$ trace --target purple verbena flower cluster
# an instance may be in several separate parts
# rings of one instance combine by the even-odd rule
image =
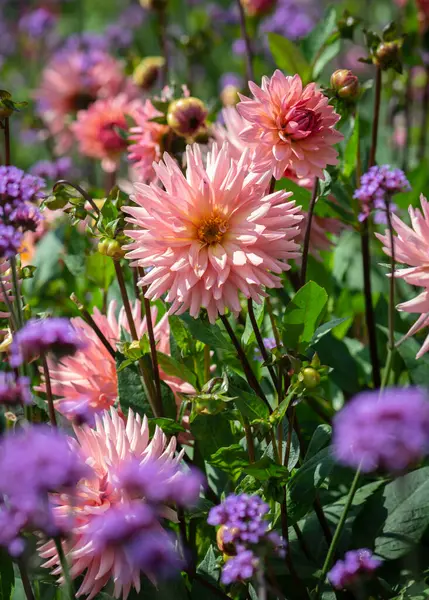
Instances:
[[[23,528],[39,530],[50,536],[57,535],[61,532],[59,525],[55,522],[48,493],[64,493],[73,494],[74,487],[79,480],[90,475],[91,470],[70,446],[66,436],[58,430],[44,425],[39,425],[20,430],[3,438],[0,445],[0,545],[7,547],[12,554],[19,554],[24,549],[20,533]],[[1,527],[2,522],[9,524],[6,528]],[[63,520],[62,529],[67,521]]]
[[[381,393],[377,391],[362,392],[355,397],[334,417],[333,442],[333,452],[338,462],[356,469],[360,467],[363,472],[371,472],[379,469],[393,473],[398,473],[417,463],[429,453],[429,399],[426,392],[418,388],[390,388]]]
[[[18,26],[19,30],[34,39],[39,39],[45,36],[53,29],[56,24],[57,20],[54,14],[45,8],[43,7],[39,7],[23,15],[19,21]]]
[[[361,209],[359,220],[364,221],[374,209],[375,211],[375,222],[380,223],[386,223],[386,198],[389,202],[389,207],[391,212],[395,212],[397,206],[390,201],[393,194],[409,191],[411,187],[403,171],[396,168],[392,168],[388,165],[370,167],[368,172],[361,177],[360,186],[354,193],[354,198],[360,201]]]
[[[214,507],[210,510],[207,522],[214,526],[221,526],[221,537],[222,545],[229,545],[236,555],[228,560],[223,570],[221,579],[224,584],[228,584],[252,577],[259,564],[259,553],[267,549],[271,550],[275,549],[280,555],[285,553],[285,545],[282,539],[274,532],[268,532],[269,524],[266,517],[270,507],[257,495],[240,494],[240,495],[231,494],[219,505]]]
[[[41,355],[52,354],[57,358],[75,354],[77,351],[85,349],[86,343],[81,339],[69,320],[65,318],[49,318],[47,319],[31,319],[15,334],[10,351],[10,363],[13,367],[17,367],[24,363],[36,358]]]
[[[41,220],[41,215],[39,210],[33,203],[43,196],[44,181],[13,166],[0,166],[0,258],[11,258],[17,254],[22,244],[24,231],[35,231]]]
[[[52,161],[44,160],[38,161],[31,167],[30,172],[35,176],[53,181],[65,178],[73,173],[73,166],[71,157],[64,156]]]
[[[328,574],[328,578],[334,588],[339,590],[349,588],[365,575],[370,575],[382,564],[381,560],[374,558],[372,552],[368,549],[361,549],[348,551],[345,555],[343,560],[338,560]]]
[[[264,19],[261,25],[261,31],[264,33],[277,33],[290,39],[295,40],[303,37],[309,33],[316,23],[319,16],[319,11],[317,7],[317,3],[311,1],[295,0],[279,0],[273,13]]]
[[[30,381],[29,378],[22,376],[15,376],[15,374],[10,372],[0,372],[0,405],[5,405],[14,406],[20,404],[31,404],[31,398],[29,386]]]

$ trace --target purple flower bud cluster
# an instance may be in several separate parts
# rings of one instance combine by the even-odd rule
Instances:
[[[346,553],[343,560],[338,560],[328,574],[328,578],[334,588],[340,590],[351,587],[364,576],[370,575],[382,564],[381,560],[374,558],[372,552],[368,549],[363,549],[353,550]]]
[[[240,494],[240,495],[231,494],[219,505],[214,507],[210,510],[207,522],[214,526],[222,526],[222,543],[232,545],[237,554],[228,560],[223,570],[221,579],[224,584],[228,584],[250,578],[259,564],[259,558],[258,553],[268,549],[284,555],[285,547],[283,540],[274,532],[268,532],[269,524],[266,517],[270,507],[257,495]]]
[[[43,196],[42,190],[44,186],[44,181],[13,166],[0,166],[0,258],[11,258],[17,254],[22,244],[24,231],[35,231],[41,220],[41,214],[37,207],[31,204]]]
[[[53,161],[43,160],[37,162],[31,167],[30,172],[35,176],[53,181],[55,181],[69,177],[74,173],[72,161],[71,157],[61,157]]]
[[[81,339],[69,320],[65,318],[49,318],[45,319],[31,319],[15,334],[11,348],[10,364],[14,367],[18,367],[22,364],[38,357],[49,353],[58,358],[74,354],[78,351],[86,348],[86,343]]]
[[[264,33],[277,33],[290,39],[295,40],[303,37],[311,31],[315,25],[319,16],[319,11],[316,3],[306,0],[279,0],[273,13],[264,19],[261,25],[261,31]]]
[[[426,392],[418,388],[391,388],[382,392],[376,391],[362,392],[355,397],[334,417],[333,442],[333,453],[338,462],[356,469],[360,467],[363,472],[371,472],[379,469],[392,473],[399,473],[416,464],[429,453],[429,399]]]
[[[46,9],[47,8],[40,7],[23,15],[19,21],[18,26],[19,30],[34,39],[39,39],[45,36],[53,29],[56,24],[57,20],[54,14]]]
[[[360,186],[354,193],[354,198],[360,201],[361,207],[361,212],[359,216],[359,221],[364,221],[370,214],[372,210],[375,210],[375,222],[380,223],[386,223],[386,198],[389,202],[389,207],[391,212],[395,212],[397,206],[389,201],[394,194],[409,191],[411,187],[403,171],[399,169],[393,169],[388,165],[370,167],[368,172],[361,177]]]
[[[18,405],[31,404],[31,398],[29,386],[29,378],[22,376],[15,376],[15,374],[10,372],[0,372],[0,405],[4,405],[13,406]]]
[[[40,424],[8,435],[1,440],[0,448],[0,545],[6,547],[13,555],[21,553],[24,546],[20,535],[21,529],[36,529],[50,536],[58,535],[61,531],[54,519],[48,493],[64,493],[73,494],[74,488],[79,480],[90,475],[91,470],[70,446],[66,436],[58,430]],[[63,520],[62,527],[67,522]],[[8,525],[3,527],[2,522]]]

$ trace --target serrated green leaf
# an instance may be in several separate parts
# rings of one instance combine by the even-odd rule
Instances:
[[[222,332],[220,328],[215,324],[210,324],[201,320],[201,318],[197,319],[192,318],[189,314],[184,314],[179,317],[186,325],[192,336],[208,345],[212,348],[216,348],[228,351],[232,351],[232,345]]]
[[[249,465],[243,469],[244,472],[252,476],[259,481],[267,481],[270,479],[278,479],[285,482],[289,477],[289,472],[287,468],[282,465],[280,465],[266,455],[263,458]]]
[[[320,424],[316,429],[310,441],[304,460],[307,461],[316,455],[322,449],[330,444],[331,437],[332,433],[332,429],[330,425],[324,424]]]
[[[208,462],[231,475],[234,478],[240,475],[245,467],[247,467],[249,463],[248,457],[242,446],[238,444],[234,444],[230,446],[220,448],[208,458]]]

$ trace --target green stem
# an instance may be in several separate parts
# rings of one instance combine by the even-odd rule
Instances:
[[[17,313],[18,326],[19,328],[23,327],[24,323],[24,318],[22,308],[20,291],[19,290],[19,286],[17,274],[16,262],[16,258],[12,257],[10,260],[11,271],[12,275],[13,290],[13,294],[15,298],[15,303],[17,308],[16,315]]]
[[[306,275],[308,260],[309,249],[311,233],[312,220],[316,202],[318,197],[318,178],[316,177],[314,182],[312,195],[308,211],[306,228],[305,232],[302,259],[300,279],[300,287],[304,286],[306,281]]]
[[[388,352],[386,364],[380,389],[383,390],[388,384],[393,361],[393,357],[395,350],[395,340],[394,336],[395,322],[395,261],[394,234],[391,216],[390,205],[390,198],[386,197],[385,201],[387,221],[389,233],[391,250],[390,265],[389,298],[388,323]]]
[[[259,348],[264,362],[269,364],[270,358],[264,344],[262,336],[260,331],[258,325],[254,312],[253,306],[253,302],[251,298],[248,299],[248,313],[257,342]],[[276,390],[278,389],[278,380],[275,373],[274,369],[272,365],[268,365],[267,367]],[[279,397],[279,403],[282,401]]]
[[[57,551],[59,557],[63,575],[68,596],[69,596],[69,600],[74,600],[75,596],[74,588],[72,580],[70,574],[69,566],[66,558],[64,552],[61,542],[60,538],[56,537],[54,540]]]
[[[42,355],[41,358],[42,365],[45,382],[46,388],[46,394],[48,406],[48,410],[50,421],[53,427],[57,427],[57,423],[56,418],[52,390],[51,382],[48,365],[45,355]]]
[[[20,574],[25,594],[27,600],[35,600],[35,598],[31,584],[25,564],[22,558],[19,558],[17,561],[18,567]]]
[[[358,485],[360,474],[360,468],[358,468],[350,488],[348,496],[342,513],[333,536],[322,570],[315,594],[315,600],[316,600],[320,597],[321,589],[331,564],[335,551],[337,545],[343,530],[349,510],[351,506],[358,487]]]

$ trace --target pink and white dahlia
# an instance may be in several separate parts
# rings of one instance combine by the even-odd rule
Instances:
[[[93,330],[81,317],[71,319],[73,326],[87,345],[85,351],[79,352],[72,356],[62,358],[58,363],[48,358],[48,363],[53,394],[59,398],[54,401],[56,409],[67,417],[73,419],[73,403],[78,410],[84,399],[87,409],[95,413],[108,409],[114,405],[118,397],[116,365],[114,359]],[[120,310],[118,317],[115,316],[116,304],[113,300],[109,305],[107,315],[104,315],[95,307],[92,318],[115,351],[121,338],[121,329],[130,332],[124,309]],[[170,345],[168,317],[165,315],[154,327],[154,334],[158,350],[166,354],[170,354]],[[170,387],[174,393],[194,393],[194,388],[176,377],[168,376],[160,369],[160,376]],[[146,317],[141,318],[140,302],[136,302],[133,308],[134,320],[139,338],[143,337],[147,332]],[[153,307],[151,313],[153,323],[156,322],[157,310]],[[43,381],[39,389],[46,393],[46,386]]]
[[[271,170],[276,179],[282,178],[286,168],[292,168],[300,178],[314,176],[323,178],[323,169],[328,165],[337,165],[337,153],[333,146],[344,138],[334,127],[340,117],[328,103],[328,98],[317,89],[316,84],[311,83],[304,87],[299,75],[287,76],[277,69],[271,78],[263,77],[261,88],[252,82],[248,83],[254,99],[239,94],[241,101],[237,105],[237,110],[250,124],[240,135],[243,140],[256,145],[253,161],[253,168],[258,171]]]
[[[154,107],[150,100],[146,100],[143,107],[138,110],[135,116],[136,126],[130,129],[130,134],[129,139],[132,143],[128,149],[128,158],[133,163],[134,171],[142,182],[149,182],[154,180],[155,174],[153,163],[160,161],[162,154],[163,142],[164,136],[169,132],[169,127],[155,122],[151,120],[164,115]]]
[[[176,441],[174,437],[168,441],[161,429],[156,428],[153,438],[149,440],[149,428],[146,416],[142,418],[130,410],[126,421],[121,417],[116,409],[112,408],[101,416],[95,415],[95,430],[85,426],[75,428],[76,439],[69,438],[70,444],[83,458],[93,470],[94,476],[78,481],[74,501],[63,495],[53,496],[54,507],[53,512],[58,523],[69,522],[71,514],[74,520],[69,537],[63,546],[70,566],[72,580],[83,575],[83,580],[76,596],[87,595],[89,600],[96,596],[111,578],[114,583],[114,598],[127,597],[132,587],[139,591],[140,587],[140,570],[132,567],[122,545],[111,547],[102,553],[89,537],[95,520],[103,516],[109,509],[129,504],[132,499],[123,486],[119,485],[117,474],[121,467],[134,460],[141,464],[156,461],[162,468],[174,469],[181,459],[181,455],[175,457]],[[51,540],[39,547],[39,555],[47,561],[41,566],[51,569],[53,575],[61,575],[61,566],[54,542]],[[162,512],[165,517],[175,520],[175,512],[166,506]]]
[[[419,331],[429,326],[429,290],[426,289],[416,297],[409,301],[398,304],[397,309],[402,312],[413,313],[421,314],[420,315],[417,320],[404,337],[403,339],[409,338]],[[417,359],[424,355],[429,349],[429,334],[424,341],[422,346],[416,355]]]
[[[128,130],[127,117],[135,118],[142,105],[139,100],[129,100],[125,94],[120,94],[119,96],[96,100],[87,110],[80,110],[77,114],[77,120],[71,125],[71,129],[78,143],[80,151],[83,155],[101,160],[102,169],[107,172],[114,172],[118,167],[121,156],[127,148],[127,142],[118,130]]]
[[[98,50],[71,50],[58,52],[46,66],[43,72],[40,86],[36,92],[36,98],[38,105],[38,111],[55,141],[57,153],[64,153],[72,146],[73,138],[69,126],[76,112],[88,108],[95,100],[117,95],[124,91],[129,97],[135,93],[134,86],[125,76],[121,63],[105,52]]]
[[[245,130],[249,125],[249,122],[243,118],[234,106],[230,106],[222,109],[222,116],[224,121],[224,125],[219,124],[215,124],[212,129],[212,133],[220,149],[226,140],[229,144],[230,156],[236,160],[240,159],[244,151],[248,148],[251,150],[256,146],[253,143],[247,142],[240,137],[241,132]]]
[[[177,164],[168,154],[164,154],[164,160],[153,167],[165,190],[155,185],[135,184],[135,193],[132,199],[138,205],[123,207],[134,227],[126,233],[134,240],[128,247],[127,258],[140,267],[154,267],[140,280],[139,285],[149,286],[145,296],[154,300],[166,293],[166,301],[172,303],[170,313],[182,313],[188,310],[196,319],[202,307],[206,308],[211,323],[228,308],[235,313],[241,310],[238,291],[260,303],[266,288],[280,287],[282,283],[279,274],[289,269],[288,260],[297,257],[299,248],[295,241],[302,216],[294,201],[286,201],[291,194],[284,191],[266,194],[271,172],[259,173],[250,172],[248,152],[244,153],[238,162],[234,160],[227,143],[219,150],[215,145],[208,154],[205,167],[199,145],[188,146],[186,154],[186,178]]]
[[[411,222],[411,226],[406,225],[398,216],[392,213],[391,217],[392,221],[392,225],[397,235],[394,237],[394,247],[395,261],[409,266],[405,268],[395,270],[395,276],[402,278],[411,285],[429,287],[429,204],[426,198],[422,194],[420,197],[421,207],[421,211],[417,208],[410,206],[408,210]],[[387,229],[384,235],[376,233],[376,237],[383,243],[383,251],[389,256],[391,256],[390,234]]]

